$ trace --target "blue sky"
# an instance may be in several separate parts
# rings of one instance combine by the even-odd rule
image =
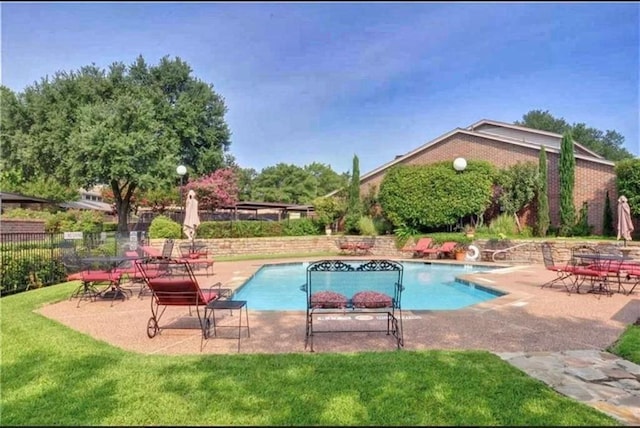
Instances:
[[[115,61],[131,65],[139,54],[150,64],[157,64],[163,56],[179,57],[192,67],[194,77],[214,85],[214,90],[224,97],[228,110],[226,118],[232,132],[230,151],[240,166],[258,170],[281,162],[301,166],[316,162],[328,164],[338,173],[351,171],[353,155],[359,155],[361,175],[455,128],[465,127],[483,118],[512,123],[533,109],[546,110],[570,123],[580,122],[604,131],[610,129],[623,134],[627,150],[640,156],[640,59],[640,3],[382,3],[311,3],[248,2],[244,3],[169,2],[147,3],[1,3],[2,83],[18,93],[46,76],[92,64],[105,68]]]

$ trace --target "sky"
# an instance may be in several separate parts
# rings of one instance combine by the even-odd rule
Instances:
[[[131,65],[140,54],[149,65],[157,65],[162,57],[180,58],[192,67],[193,77],[213,85],[213,90],[224,98],[228,111],[224,117],[232,133],[230,151],[239,166],[256,170],[282,163],[303,166],[316,162],[326,164],[338,173],[351,172],[353,157],[357,154],[362,175],[458,127],[463,128],[483,119],[513,123],[532,110],[542,110],[571,124],[580,123],[603,131],[614,130],[625,136],[625,148],[635,155],[640,156],[640,2],[599,3],[407,2],[56,2],[2,2],[1,7],[1,83],[18,93],[56,71],[74,71],[92,63],[106,70],[114,61]]]

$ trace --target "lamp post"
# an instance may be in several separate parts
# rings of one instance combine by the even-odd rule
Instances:
[[[453,166],[456,171],[460,172],[466,169],[467,164],[466,159],[462,157],[457,157],[453,162]]]
[[[460,173],[466,169],[467,164],[466,159],[462,157],[459,157],[454,159],[453,164],[453,168],[458,172],[456,173]],[[461,219],[459,219],[459,223],[457,224],[461,225]]]
[[[184,217],[185,212],[184,214],[183,195],[183,183],[184,175],[186,174],[187,170],[185,166],[183,165],[178,165],[176,169],[176,173],[180,176],[180,201],[181,211]],[[184,222],[184,218],[183,217],[182,222]]]

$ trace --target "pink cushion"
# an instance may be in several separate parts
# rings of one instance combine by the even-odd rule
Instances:
[[[387,295],[383,293],[372,291],[362,291],[355,294],[352,298],[353,305],[357,308],[375,308],[392,307],[392,299]]]
[[[82,276],[80,272],[68,275],[67,276],[67,281],[69,281],[82,280]]]
[[[311,306],[314,308],[345,308],[347,304],[348,299],[343,295],[339,293],[330,291],[323,291],[315,293],[311,296]]]

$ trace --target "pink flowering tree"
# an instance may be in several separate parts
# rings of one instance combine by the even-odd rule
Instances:
[[[232,205],[238,202],[238,189],[236,177],[232,169],[228,168],[219,169],[210,174],[188,182],[184,187],[182,194],[187,195],[190,189],[195,191],[198,202],[199,209],[208,210],[214,210],[223,206]]]

